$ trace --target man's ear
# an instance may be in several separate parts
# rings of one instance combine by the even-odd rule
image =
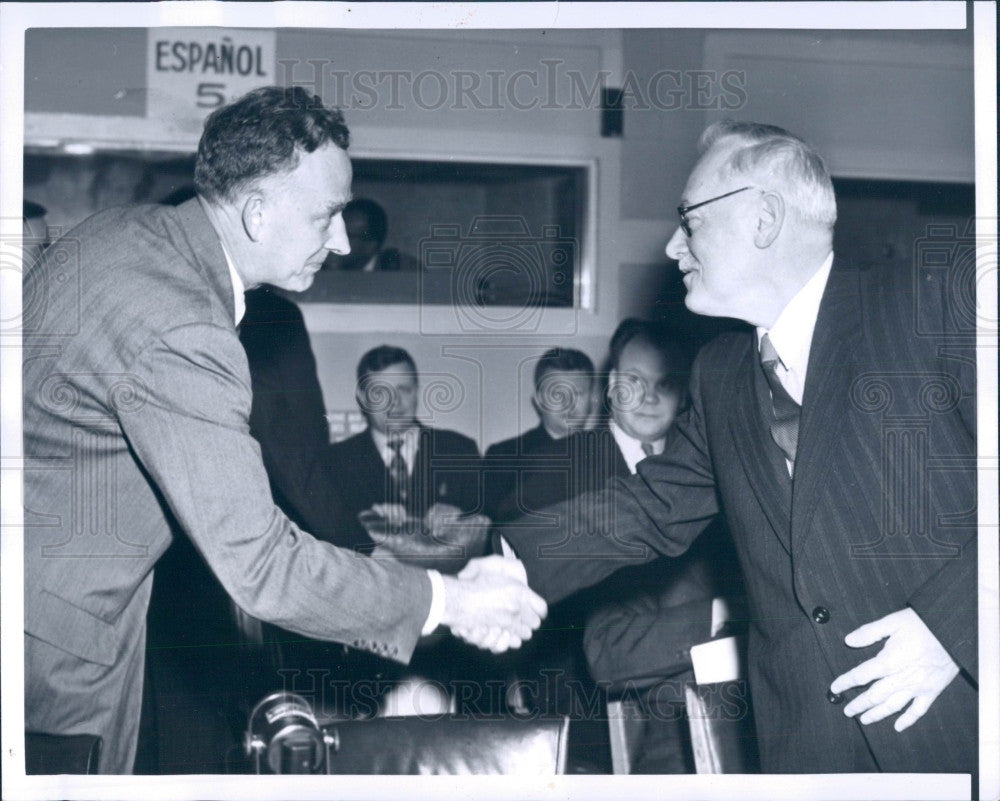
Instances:
[[[619,378],[619,374],[616,368],[610,368],[608,372],[608,377],[607,384],[605,388],[605,396],[609,409],[615,407],[616,388]]]
[[[536,414],[542,420],[542,415],[541,406],[538,399],[537,389],[532,394],[530,399],[531,405]]]
[[[759,203],[759,213],[756,230],[754,234],[754,244],[761,249],[769,247],[778,236],[782,228],[785,214],[785,205],[782,196],[775,192],[765,192],[761,197]]]
[[[251,241],[259,242],[264,224],[264,198],[259,192],[253,192],[247,197],[242,208],[242,223],[246,234]]]

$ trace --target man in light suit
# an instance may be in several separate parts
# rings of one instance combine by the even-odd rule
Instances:
[[[719,512],[730,528],[744,573],[750,609],[749,677],[764,772],[975,772],[977,756],[977,675],[975,363],[971,339],[955,328],[960,316],[947,304],[942,276],[923,271],[859,270],[835,260],[831,247],[836,208],[830,177],[815,150],[780,128],[749,123],[719,123],[706,130],[679,209],[681,224],[666,248],[684,274],[687,307],[700,314],[741,318],[758,330],[725,335],[706,346],[696,359],[691,382],[692,405],[672,429],[663,452],[642,462],[635,476],[616,483],[576,528],[509,532],[508,539],[524,562],[529,583],[551,603],[629,563],[683,552]]]
[[[451,577],[385,560],[363,559],[312,538],[275,507],[257,445],[250,435],[251,381],[237,333],[245,289],[265,282],[297,292],[307,288],[328,253],[348,251],[341,211],[350,198],[351,170],[344,118],[299,87],[258,89],[208,117],[198,151],[195,180],[198,197],[178,207],[118,208],[99,213],[75,228],[51,254],[75,253],[76,262],[60,272],[71,279],[44,283],[57,264],[28,273],[24,294],[46,298],[47,306],[24,323],[25,532],[25,712],[27,729],[57,735],[88,734],[103,737],[101,773],[128,773],[132,770],[141,702],[146,615],[155,564],[178,532],[189,536],[235,602],[247,613],[304,635],[338,641],[406,662],[420,637],[441,623],[494,651],[528,637],[545,606],[503,572],[475,564],[471,575]]]

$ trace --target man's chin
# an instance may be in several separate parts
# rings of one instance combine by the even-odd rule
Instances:
[[[701,316],[712,317],[721,317],[730,316],[713,307],[713,304],[707,301],[698,289],[694,289],[687,292],[684,299],[684,304],[687,309],[693,313]]]
[[[300,293],[309,289],[314,282],[315,276],[315,272],[309,272],[309,273],[293,277],[280,288],[286,289],[284,290]]]

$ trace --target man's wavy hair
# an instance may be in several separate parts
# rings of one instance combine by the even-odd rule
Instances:
[[[698,151],[703,154],[724,139],[734,138],[738,144],[724,166],[727,173],[743,176],[756,175],[765,177],[770,185],[761,188],[779,190],[803,220],[832,230],[837,218],[836,201],[830,175],[821,156],[807,143],[782,128],[766,124],[725,120],[710,125],[699,138]]]
[[[346,151],[349,144],[349,131],[339,110],[324,107],[321,99],[302,88],[272,86],[251,91],[231,104],[215,110],[206,121],[197,152],[194,180],[197,193],[209,201],[234,200],[239,193],[250,188],[257,180],[276,173],[293,170],[297,165],[300,151],[310,153],[330,142]]]

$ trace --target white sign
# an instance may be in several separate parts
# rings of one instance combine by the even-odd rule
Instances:
[[[151,28],[148,32],[147,75],[147,118],[161,120],[173,128],[200,131],[204,118],[215,109],[255,88],[275,84],[275,31],[220,28]]]

